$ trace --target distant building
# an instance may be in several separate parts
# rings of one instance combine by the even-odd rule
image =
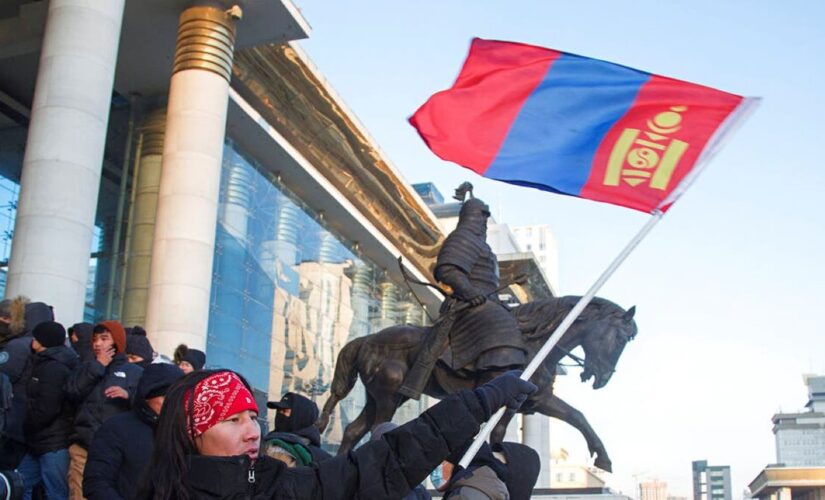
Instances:
[[[433,183],[429,182],[425,183],[413,184],[414,191],[415,190],[427,205],[439,205],[444,203],[444,199],[441,193]]]
[[[777,460],[778,464],[789,467],[825,466],[825,376],[805,376],[805,382],[808,387],[809,399],[806,406],[807,410],[799,413],[783,413],[775,414],[772,419],[774,424],[773,431],[775,435]]]
[[[807,411],[796,413],[781,413],[773,416],[776,444],[777,464],[769,465],[749,484],[750,496],[760,500],[820,500],[825,498],[825,376],[806,375],[803,379],[808,387],[809,399],[806,406]]]
[[[568,461],[568,453],[564,448],[553,450],[551,454],[551,467],[550,488],[554,490],[591,489],[604,489],[606,486],[606,482],[599,474],[599,470],[593,467],[573,462]]]
[[[732,496],[730,466],[709,466],[706,460],[692,461],[693,485],[693,496],[694,500],[731,500]]]
[[[670,500],[667,493],[668,489],[667,483],[660,480],[655,479],[644,481],[639,483],[639,500]]]
[[[513,227],[512,232],[523,251],[534,253],[539,264],[549,279],[554,295],[558,295],[559,291],[559,256],[557,240],[548,225],[530,225],[526,226]]]
[[[752,498],[762,500],[820,500],[825,497],[825,467],[792,467],[768,466],[749,484]]]

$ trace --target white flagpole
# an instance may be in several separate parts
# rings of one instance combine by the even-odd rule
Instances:
[[[572,309],[523,371],[521,379],[528,380],[549,354],[564,334],[604,284],[642,240],[661,219],[665,212],[658,208],[652,212],[652,216],[641,229]],[[760,102],[760,98],[745,98],[738,107],[724,122],[709,140],[691,171],[659,206],[666,207],[675,202],[696,179],[706,166],[711,157],[715,154],[732,134],[756,108]],[[502,407],[485,423],[469,449],[460,460],[459,465],[466,469],[494,428],[502,418],[506,408]]]
[[[664,213],[657,209],[639,232],[614,260],[587,292],[576,304],[526,367],[520,378],[524,380],[528,380],[555,346],[564,334],[599,290],[626,258],[661,219]],[[501,407],[487,422],[476,437],[472,445],[464,455],[459,463],[460,466],[466,469],[482,445],[487,439],[504,414],[505,407]]]

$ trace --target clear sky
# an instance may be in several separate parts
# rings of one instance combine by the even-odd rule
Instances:
[[[451,86],[465,57],[472,37],[520,41],[599,58],[765,100],[696,182],[599,294],[626,307],[637,305],[638,337],[627,348],[609,385],[597,392],[578,382],[577,371],[558,383],[559,394],[586,414],[608,448],[615,468],[610,483],[632,495],[635,478],[659,478],[669,482],[671,495],[691,496],[690,461],[701,459],[732,467],[734,499],[766,464],[776,462],[771,416],[780,409],[797,410],[807,402],[802,373],[825,373],[825,344],[823,337],[825,231],[823,225],[825,119],[825,3],[820,1],[722,0],[555,1],[423,0],[412,2],[295,0],[313,29],[312,37],[300,44],[409,182],[433,181],[445,195],[465,179],[474,182],[477,195],[492,205],[497,220],[512,225],[549,223],[560,242],[561,293],[581,295],[645,222],[647,215],[618,207],[488,181],[432,155],[406,120],[431,94]],[[585,443],[562,424],[553,426],[553,447],[564,446],[574,458],[586,459]]]

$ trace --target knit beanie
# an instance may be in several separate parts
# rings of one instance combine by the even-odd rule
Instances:
[[[127,335],[126,352],[129,355],[135,355],[141,357],[144,361],[151,362],[154,356],[154,350],[145,334],[135,333],[135,329],[131,334]]]
[[[110,332],[113,338],[116,347],[117,353],[126,353],[126,334],[122,325],[118,321],[110,320],[98,323],[96,326],[101,326]]]
[[[196,371],[203,369],[206,361],[206,357],[205,353],[199,350],[195,349],[189,348],[183,356],[182,361],[188,362],[193,368]]]
[[[66,337],[66,332],[64,327],[60,323],[52,321],[46,321],[38,324],[34,329],[32,335],[42,346],[47,348],[59,346],[64,344]]]
[[[169,387],[176,381],[184,376],[183,372],[177,366],[167,363],[157,363],[148,365],[144,370],[142,374],[136,390],[136,400],[143,400],[150,399],[158,396],[165,395]]]

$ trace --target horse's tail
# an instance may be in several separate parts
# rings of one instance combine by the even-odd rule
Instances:
[[[367,337],[359,337],[347,343],[338,354],[335,366],[334,375],[330,388],[330,395],[316,424],[316,425],[322,433],[327,426],[331,414],[338,402],[346,397],[356,383],[358,376],[357,361],[359,352]]]

